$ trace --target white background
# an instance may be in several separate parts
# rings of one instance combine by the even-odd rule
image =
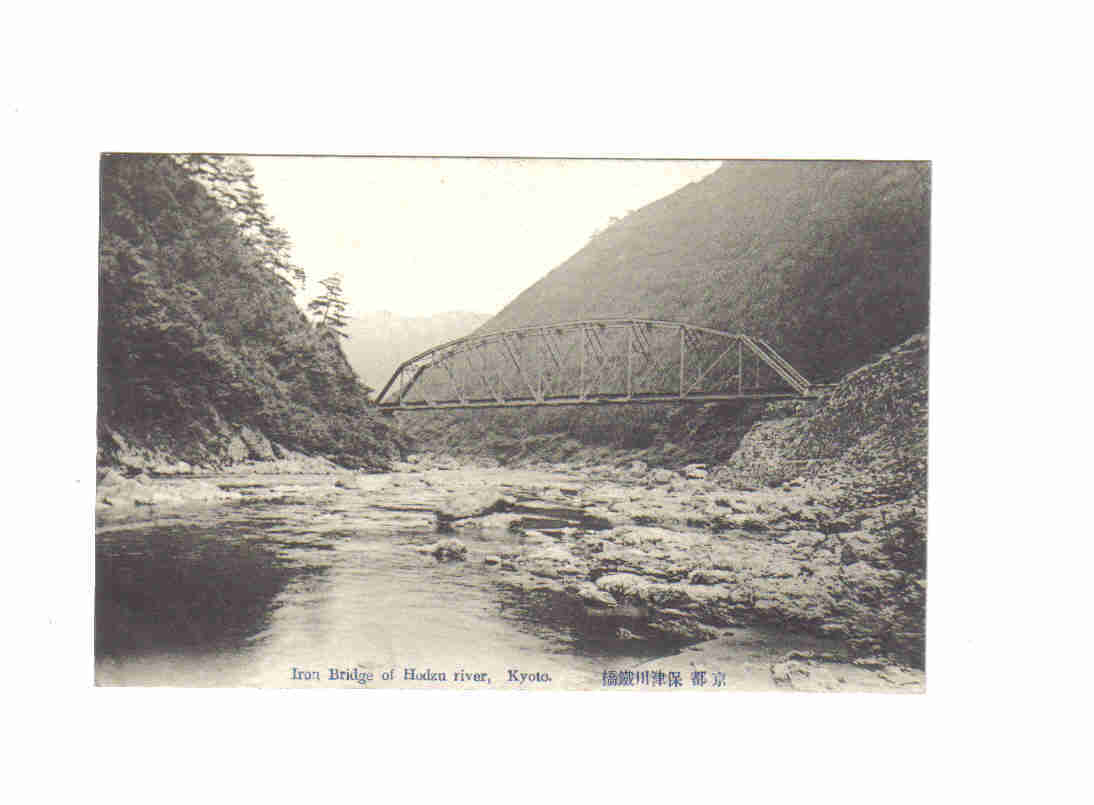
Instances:
[[[821,4],[759,13],[706,5],[417,6],[395,15],[364,7],[265,4],[237,12],[224,3],[163,7],[124,3],[8,11],[1,126],[8,148],[4,191],[7,402],[4,709],[11,801],[254,801],[653,800],[966,801],[1071,799],[1088,747],[1089,477],[1089,171],[1085,163],[1089,61],[1071,5],[1047,3],[1015,11],[996,5]],[[933,160],[928,695],[921,697],[806,695],[439,694],[404,692],[101,690],[92,688],[92,629],[97,154],[107,150],[563,156],[848,157]]]

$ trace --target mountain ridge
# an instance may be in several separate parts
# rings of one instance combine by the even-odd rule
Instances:
[[[490,314],[461,311],[450,311],[418,316],[406,316],[388,311],[375,311],[352,316],[346,330],[350,338],[343,343],[343,349],[350,364],[365,384],[374,390],[379,390],[401,362],[431,347],[465,336],[490,319]]]
[[[728,162],[708,176],[630,214],[598,233],[581,249],[519,295],[476,332],[484,333],[524,326],[582,319],[621,317],[666,319],[756,335],[766,339],[813,382],[830,381],[922,329],[926,325],[928,297],[929,170],[927,163],[748,161]]]

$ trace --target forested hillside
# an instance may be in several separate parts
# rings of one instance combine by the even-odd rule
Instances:
[[[615,316],[676,320],[763,337],[814,383],[832,380],[925,327],[928,305],[929,168],[926,163],[737,161],[726,163],[709,176],[631,214],[595,236],[585,247],[519,296],[481,329],[485,332],[540,323]]]
[[[489,319],[490,315],[460,311],[447,312],[426,316],[402,316],[391,312],[381,311],[353,317],[347,325],[348,340],[343,345],[347,358],[364,383],[378,391],[401,362],[436,345],[468,335]]]
[[[290,284],[297,269],[281,261],[288,239],[261,217],[261,200],[246,186],[237,198],[246,215],[235,215],[206,183],[197,182],[194,164],[165,155],[115,155],[102,158],[99,275],[99,462],[105,465],[144,454],[149,469],[172,460],[213,467],[239,460],[280,458],[288,451],[324,456],[347,466],[384,466],[395,450],[390,426],[373,413],[364,389],[344,356],[336,334],[310,323],[294,302]]]
[[[521,294],[478,332],[490,332],[537,324],[616,316],[672,320],[763,337],[811,382],[831,382],[928,327],[929,270],[929,166],[925,163],[853,162],[729,161],[711,175],[635,212],[595,235],[581,250]],[[724,460],[761,412],[762,406],[721,405],[704,408],[657,407],[521,412],[486,412],[405,418],[421,444],[441,443],[453,451],[481,449],[488,437],[506,452],[520,454],[532,437],[564,433],[587,444],[659,451],[660,460]]]

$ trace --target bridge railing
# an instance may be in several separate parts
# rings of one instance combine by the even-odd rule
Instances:
[[[696,401],[810,396],[811,384],[762,339],[679,322],[641,319],[602,319],[532,326],[457,339],[427,350],[401,363],[376,399],[381,408],[418,409]]]

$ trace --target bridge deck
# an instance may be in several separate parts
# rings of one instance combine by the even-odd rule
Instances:
[[[522,407],[545,407],[650,404],[711,403],[716,402],[813,399],[817,396],[812,394],[802,395],[788,392],[784,393],[714,393],[682,397],[672,394],[600,395],[583,397],[574,396],[558,396],[539,399],[531,397],[510,398],[500,402],[489,398],[461,400],[427,401],[407,401],[399,403],[381,403],[377,407],[382,411],[436,410],[503,408]]]
[[[678,322],[617,318],[541,325],[466,337],[434,347],[401,363],[377,397],[377,406],[382,412],[434,410],[654,404],[696,404],[720,402],[816,398],[825,392],[812,384],[761,338]]]

